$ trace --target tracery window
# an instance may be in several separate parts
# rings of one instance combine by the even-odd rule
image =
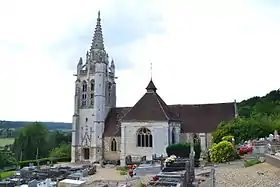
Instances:
[[[82,94],[82,106],[86,106],[87,100],[87,95],[86,94]]]
[[[115,138],[113,138],[111,142],[111,151],[117,151],[117,144]]]
[[[153,137],[150,130],[147,128],[140,128],[137,132],[137,147],[153,147]]]
[[[93,80],[91,80],[91,91],[94,91],[94,87],[95,81]]]

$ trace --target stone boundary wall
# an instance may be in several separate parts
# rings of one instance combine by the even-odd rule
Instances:
[[[275,155],[266,154],[265,157],[265,162],[266,162],[271,165],[276,166],[274,167],[280,168],[280,157],[274,156]]]

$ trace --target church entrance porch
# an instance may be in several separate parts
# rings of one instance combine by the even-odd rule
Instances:
[[[85,160],[89,160],[90,155],[90,151],[89,148],[83,148],[83,159]]]

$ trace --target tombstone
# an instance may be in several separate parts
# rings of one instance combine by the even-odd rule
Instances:
[[[132,159],[131,155],[129,155],[125,157],[125,164],[127,165],[131,165],[132,163]]]
[[[268,140],[272,142],[274,137],[273,136],[272,134],[269,134]]]
[[[28,187],[37,187],[38,182],[35,180],[31,180],[33,181],[28,182]]]

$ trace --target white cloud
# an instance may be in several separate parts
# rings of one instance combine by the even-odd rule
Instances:
[[[177,0],[171,1],[147,1],[133,0],[121,1],[117,0],[105,1],[44,1],[46,2],[32,0],[0,2],[0,63],[1,73],[0,85],[2,89],[0,100],[0,119],[15,120],[71,121],[73,110],[74,78],[65,58],[45,52],[50,46],[69,34],[72,29],[82,32],[88,23],[96,18],[97,9],[101,9],[104,24],[115,17],[116,12],[124,10],[145,28],[145,20],[151,19],[150,14],[160,14],[161,20],[154,21],[166,31],[160,34],[146,33],[146,37],[134,41],[121,46],[116,49],[108,48],[108,52],[113,51],[122,51],[134,65],[133,69],[117,71],[119,78],[117,82],[118,106],[132,106],[143,94],[150,78],[150,62],[153,62],[153,78],[161,96],[168,103],[197,103],[224,102],[244,99],[252,96],[265,94],[271,90],[279,88],[277,80],[279,69],[280,17],[279,6],[274,6],[263,1],[226,1],[222,0],[212,1],[201,0],[197,1]],[[127,23],[122,22],[117,26],[121,27]],[[64,56],[70,55],[69,51],[65,51]],[[85,32],[92,33],[92,29]],[[76,62],[79,56],[72,61]],[[119,59],[115,59],[117,65]]]

